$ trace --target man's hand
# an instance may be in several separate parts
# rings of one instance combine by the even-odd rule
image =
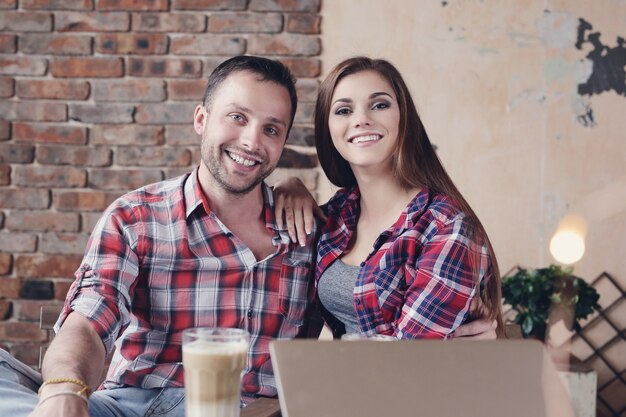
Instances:
[[[488,312],[480,297],[474,297],[470,306],[470,316],[473,320],[458,327],[454,333],[454,338],[462,338],[465,340],[495,340],[497,336],[496,332],[497,326],[497,321],[488,318]]]
[[[87,404],[83,399],[70,395],[59,395],[45,400],[49,395],[53,395],[53,392],[50,392],[42,396],[41,404],[37,406],[29,416],[30,417],[89,417],[88,408]]]
[[[300,246],[305,246],[307,237],[313,229],[314,215],[325,221],[327,217],[319,207],[311,194],[300,180],[296,177],[292,177],[287,179],[278,181],[274,186],[275,214],[278,226],[282,228],[286,225],[290,237],[293,243],[299,242]]]

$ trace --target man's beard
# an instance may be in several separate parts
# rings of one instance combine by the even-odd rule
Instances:
[[[265,163],[262,164],[254,177],[253,177],[246,183],[238,185],[232,181],[229,181],[229,177],[237,178],[237,174],[229,174],[224,167],[221,157],[224,152],[218,147],[206,145],[204,140],[201,146],[201,159],[216,182],[226,191],[232,194],[239,195],[247,194],[271,174],[275,167],[264,166]],[[226,158],[230,158],[227,154]]]

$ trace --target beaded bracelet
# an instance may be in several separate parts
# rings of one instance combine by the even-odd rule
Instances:
[[[76,392],[70,391],[65,391],[61,392],[57,392],[47,396],[40,400],[36,407],[40,406],[48,400],[55,397],[66,395],[75,396],[80,398],[85,401],[88,405],[88,398],[83,395]]]
[[[83,388],[81,390],[75,393],[76,394],[87,399],[88,399],[92,392],[91,388],[84,382],[82,380],[74,378],[53,378],[43,382],[38,391],[38,395],[41,396],[41,392],[45,386],[53,384],[66,383],[72,383],[78,385]]]

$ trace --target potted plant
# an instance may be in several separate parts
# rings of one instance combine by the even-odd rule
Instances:
[[[503,277],[502,284],[502,290],[504,302],[510,305],[517,313],[514,319],[515,323],[519,324],[524,338],[532,337],[544,341],[549,315],[551,310],[562,317],[566,326],[570,330],[581,331],[579,321],[600,308],[598,303],[599,293],[584,280],[572,274],[573,268],[563,268],[557,265],[550,265],[549,267],[531,270],[519,268],[516,273]]]

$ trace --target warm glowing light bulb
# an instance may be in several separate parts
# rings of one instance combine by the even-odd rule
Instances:
[[[570,230],[557,231],[557,232],[552,238],[550,242],[550,251],[553,257],[559,262],[566,265],[575,263],[581,259],[585,250],[585,245],[583,237],[580,234]]]

